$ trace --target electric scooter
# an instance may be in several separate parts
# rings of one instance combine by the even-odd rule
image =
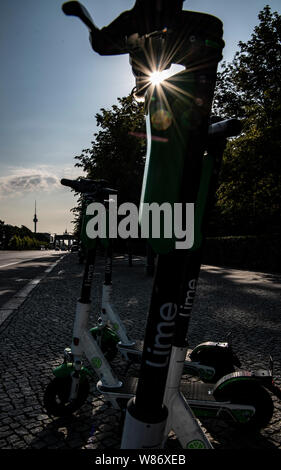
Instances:
[[[120,389],[124,390],[124,384],[117,378],[99,344],[98,332],[95,328],[91,330],[88,326],[89,314],[91,310],[91,288],[93,277],[97,246],[97,239],[84,239],[88,219],[84,216],[81,233],[81,240],[87,248],[86,253],[85,265],[80,297],[77,301],[71,347],[64,350],[64,363],[53,370],[54,378],[47,386],[44,396],[44,404],[48,414],[56,416],[67,416],[79,409],[85,401],[89,393],[89,379],[98,376],[106,387],[113,390]],[[115,190],[105,187],[105,180],[97,180],[81,179],[75,180],[61,179],[62,184],[70,187],[84,196],[83,206],[90,211],[91,203],[98,201],[103,204],[107,199],[109,195],[116,194]],[[114,338],[111,330],[103,328],[103,332],[109,343],[114,344]],[[88,360],[90,368],[82,364],[84,355]],[[112,351],[110,347],[107,351],[108,358],[111,359]],[[104,245],[107,249],[107,240],[102,240]],[[107,272],[104,280],[109,283]],[[105,297],[102,304],[105,305]]]
[[[174,250],[163,251],[163,240],[161,238],[155,279],[143,348],[140,376],[135,390],[122,390],[123,385],[108,372],[108,363],[96,387],[114,404],[120,408],[121,402],[132,396],[128,403],[121,448],[153,448],[162,446],[170,426],[175,426],[177,422],[182,424],[176,429],[182,446],[189,448],[199,447],[210,448],[210,444],[199,425],[189,404],[179,392],[177,382],[182,373],[183,360],[179,361],[179,351],[183,355],[186,346],[173,344],[179,318],[178,309],[185,286],[187,261],[190,261],[190,250],[186,256],[181,256]],[[185,176],[187,167],[191,166],[191,174],[194,182],[191,186],[193,190],[183,196],[183,201],[192,194],[196,201],[199,213],[208,197],[208,190],[202,193],[198,190],[199,182],[213,175],[212,158],[205,159],[205,164],[201,165],[202,159],[199,154],[206,148],[206,142],[202,138],[206,121],[197,108],[207,103],[206,110],[203,106],[203,116],[208,116],[213,80],[221,43],[219,37],[221,27],[219,21],[208,15],[199,14],[200,18],[199,24],[211,25],[210,30],[218,31],[217,41],[206,39],[204,43],[192,40],[189,55],[211,52],[205,48],[212,47],[217,50],[212,59],[213,61],[208,81],[206,77],[204,67],[200,67],[200,76],[195,72],[191,80],[186,72],[168,83],[179,89],[185,99],[165,102],[156,91],[150,95],[150,115],[149,119],[150,131],[153,127],[153,137],[163,137],[162,131],[168,131],[164,136],[168,136],[168,144],[160,157],[167,165],[166,172],[172,174],[174,186],[160,186],[169,190],[169,201],[175,201],[183,189],[180,181],[186,182]],[[230,415],[237,421],[248,424],[256,418],[255,426],[263,426],[268,419],[270,412],[267,402],[267,419],[254,398],[262,390],[266,392],[260,383],[257,376],[253,378],[250,372],[241,374],[223,377],[212,389],[211,393],[217,404],[217,415],[222,410],[230,410]],[[159,195],[152,193],[160,188],[147,183],[155,174],[152,168],[160,164],[156,157],[160,144],[153,139],[144,188],[149,190],[151,194],[144,194],[143,200],[159,201]],[[79,393],[79,377],[81,373],[81,350],[76,350],[78,358],[74,360],[74,366],[67,364],[65,369],[70,369],[70,401],[73,405]],[[86,10],[77,2],[69,2],[64,12],[80,17],[90,29],[93,38],[98,32]],[[189,116],[181,121],[189,138],[181,138],[178,132],[178,128],[168,116],[169,111],[174,116],[181,116],[185,109],[191,109]],[[142,35],[138,34],[131,39],[136,48],[124,48],[123,52],[132,52],[133,61],[138,56],[144,58]],[[146,37],[150,47],[156,39],[157,44],[164,42],[170,33],[163,29]],[[248,383],[251,390],[252,404],[248,402],[244,404],[237,383]],[[188,158],[188,165],[182,157],[186,152],[186,142],[191,136],[195,139],[191,154],[194,158],[199,147],[198,159]],[[175,161],[167,160],[170,145],[179,160],[175,170]],[[98,365],[91,353],[96,352],[98,348],[93,348],[88,355],[93,365]],[[196,106],[190,106],[190,96],[196,96]],[[198,269],[197,249],[195,246],[196,263],[188,265]],[[76,341],[74,334],[73,350],[79,346],[80,340]],[[173,369],[177,369],[177,380],[173,379]],[[201,235],[199,232],[194,239],[197,245]],[[121,48],[114,52],[109,52],[111,44],[105,53],[120,53]],[[186,13],[184,19],[190,20],[192,15]],[[137,82],[139,91],[141,81],[139,75]],[[174,274],[171,280],[166,274],[171,272]],[[204,406],[212,407],[205,399]],[[84,331],[82,337],[89,337]],[[196,403],[201,402],[197,395]],[[189,92],[192,86],[193,95]],[[193,130],[187,128],[194,125]],[[178,406],[172,405],[177,401]],[[99,53],[103,52],[99,46]],[[236,407],[236,412],[231,412]]]

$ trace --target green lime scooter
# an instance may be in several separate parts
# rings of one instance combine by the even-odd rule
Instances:
[[[149,111],[147,120],[148,154],[142,201],[163,201],[163,197],[170,202],[194,200],[197,211],[194,247],[181,255],[169,245],[175,241],[159,239],[154,246],[158,258],[144,340],[139,377],[119,381],[87,327],[90,304],[90,287],[93,270],[95,253],[94,248],[88,251],[89,257],[85,271],[81,297],[77,304],[71,351],[62,366],[54,371],[56,377],[45,392],[45,405],[49,412],[58,415],[71,413],[79,408],[87,396],[87,375],[92,373],[82,364],[82,355],[86,355],[91,366],[100,379],[96,388],[118,409],[127,408],[121,448],[153,448],[162,447],[171,429],[175,431],[183,448],[208,448],[212,447],[195,417],[206,413],[213,416],[230,417],[233,422],[245,427],[259,428],[267,425],[272,416],[273,408],[272,400],[266,388],[278,395],[279,391],[272,384],[272,371],[259,372],[237,371],[222,377],[214,384],[200,383],[194,392],[190,386],[185,398],[180,390],[182,374],[187,350],[187,331],[191,308],[187,305],[190,289],[195,290],[200,267],[203,228],[209,203],[214,190],[217,174],[227,135],[224,131],[210,142],[206,141],[207,122],[217,61],[222,47],[220,21],[209,15],[178,11],[177,21],[171,24],[171,28],[163,28],[163,20],[172,21],[174,12],[182,2],[168,3],[164,1],[159,2],[157,13],[155,1],[138,0],[131,12],[119,17],[115,43],[114,30],[98,30],[85,9],[77,2],[69,2],[64,5],[64,13],[80,17],[89,28],[93,47],[101,54],[129,53],[136,78],[137,96],[145,94]],[[148,58],[156,54],[154,58],[159,59],[163,50],[172,53],[176,38],[180,38],[188,53],[188,58],[204,58],[199,70],[193,71],[187,70],[167,80],[170,90],[165,89],[164,98],[159,89],[151,89],[140,72],[139,64],[148,62]],[[141,23],[144,18],[148,20],[141,31],[133,22],[127,21],[131,16]],[[186,37],[188,23],[197,34]],[[212,71],[204,69],[204,62],[207,58]],[[129,36],[126,28],[136,27],[136,31]],[[154,184],[156,176],[162,183]],[[179,50],[174,58],[179,61]],[[172,90],[178,89],[175,97]]]

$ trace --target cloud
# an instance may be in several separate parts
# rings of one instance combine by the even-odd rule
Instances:
[[[4,198],[13,196],[17,196],[32,192],[45,191],[51,191],[60,187],[60,180],[58,176],[52,173],[45,168],[33,169],[23,169],[13,169],[11,173],[6,176],[0,177],[0,198]]]

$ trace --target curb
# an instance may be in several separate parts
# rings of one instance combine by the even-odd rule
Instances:
[[[18,292],[7,302],[0,308],[0,327],[4,322],[5,320],[21,306],[36,286],[53,270],[56,266],[66,255],[62,255],[62,256],[46,269],[43,274],[33,279],[25,286]]]

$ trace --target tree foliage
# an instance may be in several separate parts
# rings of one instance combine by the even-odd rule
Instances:
[[[49,243],[48,237],[44,234],[37,233],[35,234],[29,229],[25,225],[20,227],[7,224],[6,225],[4,221],[0,220],[0,249],[23,250],[36,249],[40,249],[40,246],[43,245],[47,247]]]
[[[217,86],[214,102],[214,110],[219,112],[226,116],[245,118],[253,117],[267,120],[267,124],[271,124],[274,118],[280,116],[281,72],[281,16],[276,12],[272,13],[270,8],[267,4],[258,16],[260,22],[255,28],[249,41],[245,43],[241,41],[238,44],[240,50],[236,52],[232,63],[222,65],[222,72],[218,73]]]
[[[235,55],[232,63],[223,65],[222,71],[218,75],[217,87],[214,102],[214,112],[222,116],[237,117],[243,121],[243,132],[239,137],[229,142],[225,153],[222,168],[216,209],[229,233],[263,233],[277,230],[280,211],[281,178],[280,173],[281,115],[281,16],[276,13],[272,13],[268,5],[259,14],[259,23],[248,42],[239,42],[239,50]]]
[[[118,203],[127,202],[139,203],[140,197],[146,150],[145,131],[144,106],[134,100],[130,94],[128,97],[118,98],[118,104],[113,106],[109,109],[102,108],[96,115],[96,122],[100,130],[94,134],[94,139],[91,143],[91,148],[83,150],[81,155],[74,157],[77,161],[75,166],[82,168],[86,173],[86,177],[94,179],[104,179],[108,181],[108,186],[118,190]],[[79,206],[73,209],[75,216],[76,231],[78,231],[81,207],[81,201],[79,198]]]
[[[81,167],[86,171],[87,177],[95,179],[104,179],[108,181],[109,185],[118,190],[118,198],[120,202],[139,202],[146,145],[144,137],[145,126],[143,106],[137,103],[133,100],[132,96],[122,98],[118,98],[119,105],[115,105],[109,110],[103,108],[96,115],[97,126],[101,127],[100,131],[94,134],[95,139],[91,142],[92,147],[83,151],[81,155],[75,157],[78,162],[76,166]]]

